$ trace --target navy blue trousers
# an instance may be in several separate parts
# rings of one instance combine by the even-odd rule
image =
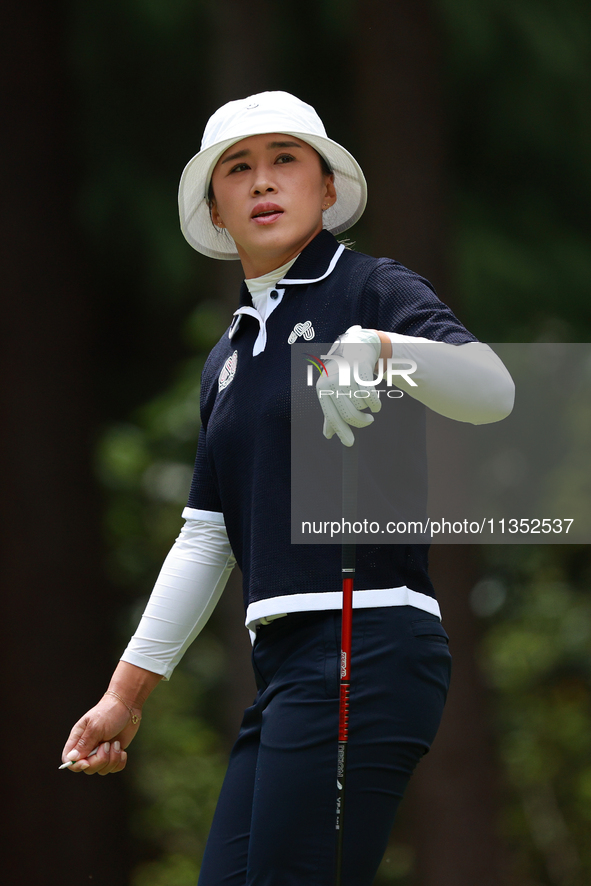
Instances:
[[[233,749],[203,859],[198,886],[330,886],[334,884],[337,734],[341,612],[330,611],[289,615],[259,628],[252,656],[258,691],[254,704],[246,710],[238,738]],[[386,847],[399,802],[418,760],[428,751],[439,725],[449,683],[451,661],[445,632],[437,617],[407,605],[354,611],[351,668],[351,694],[344,833],[343,886],[371,886]]]

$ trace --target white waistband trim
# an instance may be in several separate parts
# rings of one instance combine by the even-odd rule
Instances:
[[[223,513],[187,507],[184,507],[182,514],[183,519],[189,519],[205,521],[213,523],[225,525],[225,522]]]
[[[286,595],[269,598],[252,603],[248,606],[245,623],[250,632],[254,631],[262,619],[302,611],[317,611],[342,608],[342,591],[328,592]],[[441,618],[440,609],[437,600],[429,596],[412,590],[405,586],[393,588],[357,591],[353,591],[353,608],[371,608],[408,605],[431,613]]]

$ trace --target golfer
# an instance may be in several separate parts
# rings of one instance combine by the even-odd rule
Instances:
[[[201,428],[185,523],[164,564],[138,628],[115,671],[105,696],[75,724],[62,753],[72,772],[109,774],[123,770],[147,697],[161,679],[167,679],[210,615],[236,562],[243,572],[246,624],[253,636],[253,664],[258,693],[246,712],[229,763],[202,864],[199,886],[296,886],[333,883],[335,856],[335,783],[339,693],[341,578],[339,545],[290,544],[290,354],[296,342],[336,342],[318,390],[326,436],[338,450],[381,419],[379,398],[355,400],[337,375],[338,357],[352,347],[363,377],[371,378],[380,357],[415,361],[417,385],[399,383],[423,411],[424,404],[452,418],[475,423],[498,421],[512,410],[514,384],[493,352],[469,333],[424,279],[390,259],[375,259],[345,247],[334,237],[358,221],[366,204],[366,179],[351,154],[328,137],[315,109],[286,92],[267,92],[224,104],[207,123],[201,149],[183,171],[179,193],[181,228],[192,247],[216,260],[240,259],[245,277],[234,319],[204,364],[201,394]],[[417,762],[429,749],[441,719],[450,676],[448,641],[427,569],[427,545],[364,544],[357,547],[343,878],[345,886],[370,886],[383,855],[398,805]]]

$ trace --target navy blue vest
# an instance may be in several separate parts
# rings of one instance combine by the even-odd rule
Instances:
[[[223,513],[232,549],[243,574],[245,607],[264,598],[341,590],[339,545],[290,544],[290,464],[291,414],[290,391],[291,347],[289,340],[297,323],[311,322],[315,338],[310,342],[332,342],[352,324],[453,343],[461,343],[476,340],[437,297],[429,282],[391,259],[377,259],[348,249],[343,252],[331,273],[319,282],[305,282],[325,275],[339,245],[330,233],[323,231],[306,247],[278,286],[285,291],[282,301],[268,319],[266,350],[253,357],[253,345],[260,330],[257,318],[242,314],[231,339],[227,331],[212,351],[203,370],[201,397],[201,430],[188,507]],[[362,545],[358,546],[355,588],[363,590],[404,586],[430,596],[435,596],[427,571],[428,545]],[[240,305],[253,305],[247,288],[243,282]]]

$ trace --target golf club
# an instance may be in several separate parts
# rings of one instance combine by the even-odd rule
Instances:
[[[338,738],[336,822],[337,839],[335,884],[340,886],[342,873],[343,843],[345,800],[346,765],[348,737],[350,681],[351,670],[350,666],[352,633],[353,588],[355,571],[355,543],[348,542],[342,544],[342,565],[341,569],[343,593],[341,639]],[[342,504],[343,520],[353,523],[355,519],[357,500],[357,449],[354,444],[350,447],[343,446],[342,479]]]

